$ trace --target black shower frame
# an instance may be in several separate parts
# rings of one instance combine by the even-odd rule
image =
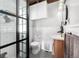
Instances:
[[[5,14],[16,17],[16,41],[6,44],[2,46],[0,46],[0,49],[2,49],[12,45],[16,44],[16,58],[19,58],[19,53],[20,49],[19,51],[20,48],[19,43],[25,40],[26,40],[26,58],[29,58],[29,0],[26,0],[26,5],[27,3],[26,8],[27,6],[26,11],[26,15],[27,13],[26,17],[27,18],[25,18],[18,16],[19,10],[18,11],[19,7],[19,0],[16,0],[16,15],[13,14],[5,11],[4,10],[0,10],[0,13]],[[18,23],[19,18],[27,20],[27,24],[25,25],[27,25],[26,30],[27,28],[27,32],[26,37],[28,38],[20,40],[19,39],[18,26],[19,21]]]

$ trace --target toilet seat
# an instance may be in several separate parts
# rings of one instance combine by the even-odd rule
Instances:
[[[32,41],[31,46],[35,46],[39,45],[39,42],[33,42]]]

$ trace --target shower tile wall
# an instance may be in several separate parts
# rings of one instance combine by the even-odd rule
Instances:
[[[16,40],[16,18],[8,15],[6,15],[10,18],[11,22],[7,23],[4,21],[7,20],[2,17],[6,14],[1,14],[0,12],[0,41],[1,39],[0,43],[1,42],[0,46],[5,44],[10,43]],[[16,14],[16,0],[0,0],[0,10],[2,10],[7,11],[11,13]],[[16,45],[12,45],[12,46],[7,47],[1,50],[1,53],[7,52],[6,57],[16,57]]]
[[[6,23],[4,18],[0,16],[0,42],[1,42],[0,46],[10,43],[16,41],[16,18],[12,17],[9,18],[12,20],[10,23]],[[1,53],[7,52],[6,58],[7,57],[16,57],[16,45],[12,45],[12,46],[7,47],[1,50]]]

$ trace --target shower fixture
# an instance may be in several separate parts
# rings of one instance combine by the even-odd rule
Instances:
[[[12,20],[7,16],[9,15],[1,14],[0,12],[0,16],[4,18],[5,22],[6,23],[10,23]]]
[[[6,23],[10,23],[12,21],[8,16],[7,14],[0,13],[0,16],[4,18],[5,22]]]
[[[7,15],[16,17],[26,20],[26,18],[18,16],[14,14],[7,11],[1,10],[0,11],[0,16],[4,16],[3,17],[6,23],[10,23],[12,20],[11,21],[10,17],[7,17],[9,16]]]
[[[3,16],[3,17],[5,21],[5,23],[10,23],[12,20],[6,15]]]

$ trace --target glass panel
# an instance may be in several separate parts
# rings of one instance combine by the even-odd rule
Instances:
[[[26,24],[26,20],[24,19],[19,19],[19,25]],[[26,17],[25,15],[24,17]]]
[[[23,33],[26,33],[26,24],[24,24],[23,27]]]
[[[20,40],[22,40],[22,33],[19,33],[20,36],[19,37]]]
[[[23,15],[26,15],[26,8],[24,6],[23,11]]]
[[[19,16],[22,16],[22,9],[19,9]]]
[[[2,10],[10,12],[14,14],[16,14],[16,0],[0,0],[0,10]]]
[[[20,40],[25,39],[26,39],[26,32],[27,26],[26,28],[27,23],[25,22],[28,20],[24,19],[19,19],[19,28]],[[26,18],[26,1],[20,0],[18,1],[20,1],[19,5],[20,3],[19,10],[19,15],[24,18]],[[20,42],[20,57],[22,58],[26,57],[26,40],[23,42],[24,41]]]
[[[6,44],[10,43],[14,41],[16,41],[16,17],[11,16],[6,14],[0,13],[0,38],[1,42],[0,40],[1,44],[0,46]],[[16,14],[16,0],[0,0],[0,10],[14,14]]]
[[[26,43],[23,42],[23,51],[26,52]]]
[[[26,33],[23,33],[23,39],[26,39]]]
[[[19,19],[19,24],[22,24],[22,19]]]
[[[3,49],[1,49],[1,54],[4,54],[4,57],[7,58],[16,58],[16,44],[14,45],[12,45]]]
[[[22,54],[24,53],[20,52],[20,58],[22,58]]]
[[[19,25],[19,32],[22,33],[26,33],[26,25],[25,24],[23,25]]]
[[[0,23],[0,46],[11,43],[15,41],[16,41],[16,22],[16,17],[9,15],[1,13],[0,14],[0,20],[1,18]],[[5,11],[14,15],[16,15],[16,0],[0,0],[0,10]],[[20,36],[20,40],[27,38],[26,37],[26,19],[23,19],[19,18],[18,22],[19,20],[19,25],[18,23],[19,27],[17,27],[19,30],[18,31]],[[7,47],[3,49],[0,49],[0,54],[6,52],[7,52],[6,58],[7,57],[12,57],[12,58],[16,57],[16,45],[12,45],[12,46]],[[26,1],[24,0],[18,0],[19,2],[19,10],[18,10],[19,12],[19,16],[22,17],[26,18]],[[26,51],[26,43],[22,43],[22,42],[18,45],[20,45],[20,48],[22,51]],[[21,57],[26,57],[26,54],[22,53],[23,56]],[[24,50],[23,48],[24,46]],[[10,50],[11,48],[11,52]]]
[[[23,58],[26,58],[26,54],[23,54]]]
[[[23,24],[26,24],[27,21],[25,20],[23,20]],[[26,16],[25,14],[24,18]]]
[[[3,13],[0,12],[0,42],[1,44],[0,44],[0,47],[6,44],[8,44],[13,42],[16,41],[16,17]],[[16,0],[0,0],[0,10],[4,11],[4,12],[7,12],[16,15]],[[0,49],[0,54],[3,55],[2,57],[8,57],[8,58],[16,58],[16,45],[8,46],[8,47],[2,49]],[[4,53],[5,55],[3,55]],[[6,54],[7,53],[7,54]],[[1,56],[0,56],[1,57]]]
[[[8,15],[3,15],[5,16],[0,17],[1,18],[0,23],[0,32],[1,36],[0,34],[1,38],[0,36],[1,41],[1,45],[3,45],[16,41],[16,18]]]
[[[23,42],[24,41],[20,42],[20,57],[23,57],[23,59],[26,55],[26,43],[25,42],[26,40]]]
[[[26,33],[20,33],[19,35],[21,36],[19,38],[21,39],[19,40],[26,39]]]
[[[18,43],[20,44],[20,50],[22,50],[22,42]]]
[[[21,16],[25,14],[26,16],[26,1],[24,0],[19,0],[20,4],[19,2],[19,12],[20,14],[18,15],[22,15]]]
[[[21,25],[19,25],[19,32],[22,33],[23,31],[23,26]]]
[[[26,15],[26,7],[21,8],[19,10],[19,14],[20,16],[25,15]],[[26,17],[27,16],[23,17],[26,18]]]

